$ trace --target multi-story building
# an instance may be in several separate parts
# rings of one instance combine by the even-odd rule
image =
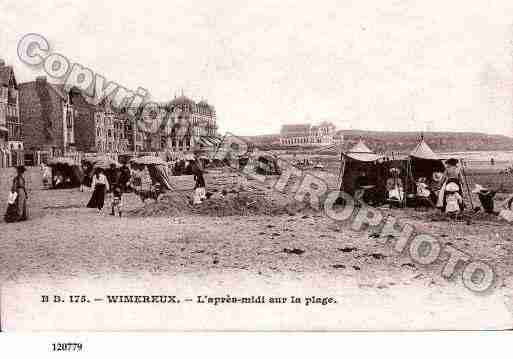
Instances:
[[[19,84],[19,93],[20,117],[25,149],[48,151],[55,155],[62,155],[62,154],[75,151],[75,122],[74,124],[75,113],[70,92],[65,90],[63,85],[57,85],[47,82],[46,77],[37,77],[35,81]]]
[[[203,100],[197,103],[183,95],[163,105],[169,113],[168,120],[164,129],[161,134],[160,138],[161,148],[173,151],[187,151],[195,149],[209,149],[220,144],[221,140],[217,133],[217,121],[215,108]]]
[[[197,103],[183,96],[161,105],[160,109],[154,114],[156,123],[163,124],[166,118],[165,126],[154,133],[149,133],[142,130],[137,122],[143,120],[141,110],[128,108],[114,109],[107,100],[96,106],[88,102],[82,91],[74,88],[66,92],[63,85],[49,84],[44,77],[38,77],[36,81],[20,84],[20,99],[23,130],[26,135],[26,149],[50,151],[55,155],[63,154],[72,151],[113,153],[155,151],[165,151],[180,152],[198,149],[208,149],[217,145],[221,142],[217,135],[216,113],[213,107],[204,101]]]
[[[109,103],[105,101],[98,105],[89,104],[81,92],[72,90],[73,96],[73,104],[76,111],[75,127],[76,149],[85,152],[122,153],[129,150],[129,134],[125,123],[125,119],[112,109]]]
[[[159,104],[159,108],[152,112],[137,112],[136,120],[127,123],[131,135],[129,139],[130,144],[129,147],[136,151],[160,151],[183,152],[201,149],[206,150],[211,149],[215,146],[219,145],[221,141],[217,133],[216,113],[214,107],[210,105],[205,101],[196,102],[182,95],[169,102]],[[154,124],[153,132],[146,132],[141,130],[137,124],[137,121],[142,121],[146,124],[140,127],[146,127],[147,124]]]
[[[4,61],[0,59],[0,148],[12,150],[19,150],[23,149],[23,141],[21,124],[20,119],[19,105],[18,86],[12,66],[6,66]]]
[[[324,121],[316,126],[309,124],[303,124],[283,125],[280,134],[280,144],[286,146],[324,146],[332,144],[335,142],[335,126],[330,122]]]
[[[103,111],[100,106],[96,106],[86,101],[81,91],[75,89],[71,89],[71,99],[75,113],[74,129],[75,139],[75,145],[77,150],[85,152],[101,152],[101,149],[97,146],[98,138],[100,135],[96,129],[97,117],[103,117]]]
[[[114,131],[119,131],[119,136],[122,136],[122,146],[128,151],[139,152],[150,151],[152,146],[148,139],[151,139],[149,135],[141,130],[137,124],[135,119],[140,115],[140,109],[123,107],[123,108],[114,111],[114,115],[117,125]]]

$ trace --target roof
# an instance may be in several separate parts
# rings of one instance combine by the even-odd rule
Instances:
[[[282,125],[281,131],[281,135],[299,135],[297,134],[304,135],[308,135],[310,131],[311,125],[309,124],[292,124],[290,125]]]
[[[47,87],[52,89],[61,99],[66,100],[67,96],[65,95],[64,86],[65,85],[57,84],[52,84],[48,82],[45,80],[46,81],[41,81],[42,84]],[[37,80],[35,81],[28,82],[22,83],[21,82],[20,87],[27,88],[35,88],[38,82]]]
[[[171,101],[170,101],[169,105],[172,106],[189,105],[193,105],[195,104],[194,101],[187,97],[183,95],[181,96],[176,98]]]
[[[426,142],[425,142],[423,138],[417,145],[414,150],[410,153],[410,156],[413,157],[423,159],[434,160],[438,160],[441,158],[437,155],[436,155]]]
[[[336,126],[330,121],[325,120],[323,121],[318,125],[321,127],[331,127],[335,128]]]
[[[373,162],[383,157],[375,153],[366,146],[362,139],[355,146],[345,153],[345,156],[357,161],[366,162]]]
[[[199,106],[206,107],[210,108],[211,106],[207,101],[203,100],[202,100],[196,104]]]

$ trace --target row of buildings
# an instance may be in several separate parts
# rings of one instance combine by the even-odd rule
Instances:
[[[326,146],[335,143],[338,139],[336,132],[336,127],[331,122],[323,121],[319,125],[305,124],[297,124],[283,125],[280,132],[280,138],[279,136],[280,145],[285,146],[312,147],[310,146]]]
[[[164,127],[159,131],[151,134],[140,129],[136,122],[143,115],[135,109],[111,107],[109,101],[104,101],[98,105],[91,104],[80,90],[74,89],[67,91],[63,85],[50,83],[45,77],[37,77],[34,81],[22,83],[17,82],[13,68],[0,61],[0,167],[5,167],[5,156],[12,156],[21,152],[42,151],[54,156],[77,152],[97,152],[112,153],[158,151],[167,151],[178,152],[211,147],[221,142],[217,133],[217,122],[215,108],[203,100],[197,103],[183,95],[168,102],[159,104],[159,110],[155,114],[154,120],[159,121],[165,118]],[[136,113],[135,119],[128,114]]]

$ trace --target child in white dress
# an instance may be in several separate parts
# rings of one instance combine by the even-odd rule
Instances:
[[[445,191],[446,191],[446,212],[449,216],[454,217],[461,212],[461,206],[463,199],[459,193],[459,187],[456,183],[450,182],[452,183],[447,184]]]

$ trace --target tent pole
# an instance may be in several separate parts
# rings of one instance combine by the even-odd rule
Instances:
[[[469,197],[470,202],[472,210],[474,209],[471,192],[468,183],[468,181],[465,170],[465,166],[463,161],[461,158],[460,161],[462,165],[462,173],[467,190]]]
[[[341,167],[339,172],[338,185],[338,190],[341,191],[344,189],[342,187],[343,183],[343,177],[345,172],[345,168],[346,162],[344,157],[342,155],[341,158]]]
[[[411,165],[410,160],[408,157],[407,162],[406,171],[405,182],[403,190],[403,205],[405,209],[407,206],[407,198],[409,190],[409,180],[411,172]]]

